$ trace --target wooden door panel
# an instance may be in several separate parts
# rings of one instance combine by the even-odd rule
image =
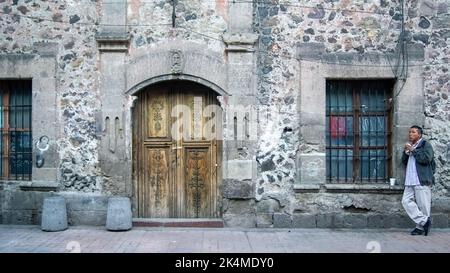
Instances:
[[[170,138],[171,108],[171,104],[170,100],[172,96],[169,94],[170,92],[162,90],[159,90],[154,92],[149,92],[145,97],[146,111],[147,112],[143,114],[147,117],[146,129],[147,135],[146,133],[147,138],[156,139],[154,138],[166,139]]]
[[[183,98],[182,102],[183,100],[184,105],[188,106],[190,110],[190,123],[188,127],[189,133],[187,134],[189,137],[188,139],[184,139],[184,141],[198,140],[202,139],[202,131],[203,125],[202,118],[203,106],[205,102],[203,94],[199,94],[198,92],[191,91],[190,93],[182,94]]]
[[[189,92],[180,94],[179,102],[188,107],[190,116],[189,121],[189,125],[185,130],[189,131],[184,135],[189,137],[183,139],[184,142],[204,140],[208,141],[212,136],[214,132],[206,132],[206,130],[210,130],[209,126],[204,126],[214,117],[216,122],[220,121],[216,117],[206,116],[205,113],[205,109],[210,105],[217,105],[215,97],[211,94],[199,91],[200,90],[192,90]],[[218,113],[214,112],[214,115],[221,115],[220,107],[214,110],[219,110]],[[213,115],[209,112],[211,112],[211,108],[208,108],[208,115]]]
[[[212,207],[211,204],[211,158],[209,147],[197,148],[188,147],[184,149],[184,175],[182,180],[184,189],[185,211],[185,217],[194,218],[199,218],[212,217],[211,212]]]
[[[155,217],[159,218],[164,217],[170,217],[174,214],[171,209],[173,206],[173,177],[171,169],[174,168],[174,159],[172,155],[172,150],[171,146],[156,147],[146,146],[144,149],[144,169],[143,171],[144,175],[141,180],[139,186],[141,195],[140,196],[140,204],[142,213],[139,217]]]

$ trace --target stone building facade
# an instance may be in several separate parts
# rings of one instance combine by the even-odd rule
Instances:
[[[0,183],[0,224],[39,224],[43,197],[57,194],[66,197],[70,224],[104,225],[108,196],[126,196],[132,199],[134,218],[220,218],[230,227],[341,227],[364,228],[403,227],[412,226],[401,205],[404,171],[400,158],[408,127],[416,123],[424,127],[426,137],[434,147],[437,166],[432,209],[434,227],[448,227],[450,210],[450,78],[449,74],[450,38],[450,2],[443,0],[386,1],[382,0],[335,1],[297,0],[232,1],[228,0],[68,0],[0,0],[0,81],[4,83],[13,80],[28,81],[31,85],[31,177],[22,180],[4,176]],[[386,127],[385,179],[376,183],[352,181],[343,183],[330,180],[329,137],[331,118],[328,109],[330,83],[344,81],[350,84],[368,82],[390,82],[391,88],[384,101],[389,105],[389,123]],[[212,101],[218,106],[215,133],[221,137],[216,141],[178,141],[168,136],[172,122],[177,116],[169,106],[184,100],[189,105],[191,98],[194,109],[199,97]],[[388,177],[395,177],[398,185],[390,186]],[[2,162],[10,160],[2,149]],[[191,192],[191,184],[202,191]],[[203,119],[194,113],[193,121]],[[162,135],[150,128],[166,131]]]

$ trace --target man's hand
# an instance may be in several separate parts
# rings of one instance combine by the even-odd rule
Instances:
[[[408,154],[413,150],[413,147],[410,143],[406,143],[404,147],[405,153]]]

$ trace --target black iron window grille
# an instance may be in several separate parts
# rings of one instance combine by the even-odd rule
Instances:
[[[392,129],[392,95],[393,81],[389,80],[327,80],[326,85],[326,174],[328,183],[386,183],[391,175],[392,147],[391,143]]]
[[[2,180],[31,180],[32,160],[32,132],[31,127],[32,123],[31,118],[31,80],[4,80],[0,82],[0,125],[1,129],[0,146],[1,150],[0,167],[1,174],[0,176]]]

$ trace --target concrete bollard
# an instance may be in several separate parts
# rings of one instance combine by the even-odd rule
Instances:
[[[66,205],[65,198],[61,196],[56,196],[52,197],[48,197],[44,199],[42,214],[41,225],[41,229],[44,231],[60,231],[64,230],[68,228],[67,215]]]
[[[112,197],[108,199],[108,204],[106,225],[106,229],[112,231],[124,231],[132,229],[132,216],[130,199],[125,197]]]

